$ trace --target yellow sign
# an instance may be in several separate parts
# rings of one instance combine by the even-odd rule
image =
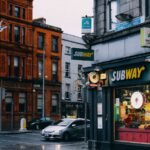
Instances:
[[[145,69],[145,66],[140,66],[142,67],[137,67],[128,69],[122,70],[113,71],[112,74],[112,79],[110,79],[114,82],[115,81],[130,80],[133,79],[137,79],[141,78],[142,73]]]

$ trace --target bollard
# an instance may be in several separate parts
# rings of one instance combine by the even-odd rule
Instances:
[[[26,127],[26,119],[25,118],[21,118],[20,123],[20,131],[26,131],[27,130]]]

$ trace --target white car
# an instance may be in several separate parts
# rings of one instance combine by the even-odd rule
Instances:
[[[45,128],[41,131],[41,135],[43,136],[45,140],[54,139],[62,139],[66,141],[67,141],[73,138],[79,138],[84,137],[85,133],[84,135],[85,129],[85,119],[79,118],[75,119],[65,118],[67,119],[63,119],[59,121],[54,125],[51,125]],[[88,119],[86,123],[87,129],[87,135],[89,135],[90,122]]]

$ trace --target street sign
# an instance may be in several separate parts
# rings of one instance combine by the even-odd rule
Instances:
[[[83,17],[82,20],[82,32],[83,34],[87,33],[91,33],[92,23],[91,17]]]

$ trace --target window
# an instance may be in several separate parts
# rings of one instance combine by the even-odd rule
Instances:
[[[24,46],[25,42],[25,27],[23,27],[22,30],[22,43]]]
[[[44,41],[45,43],[44,38],[44,34],[43,33],[39,33],[38,36],[38,49],[44,50],[44,46],[45,44]]]
[[[19,26],[15,26],[14,29],[15,42],[17,43],[20,42],[20,27]]]
[[[12,41],[12,24],[10,24],[9,27],[9,41]]]
[[[52,79],[53,81],[57,81],[58,79],[58,62],[53,62],[52,65]]]
[[[58,113],[59,107],[59,102],[58,104],[59,100],[58,98],[59,98],[58,94],[53,94],[52,97],[52,113]]]
[[[70,99],[71,98],[70,95],[70,84],[66,84],[66,90],[65,95],[65,99]]]
[[[150,143],[147,138],[148,138],[149,133],[150,129],[150,85],[138,85],[136,86],[126,87],[122,87],[118,88],[115,90],[114,109],[115,132],[115,140],[119,140],[126,141],[135,142]]]
[[[26,112],[26,94],[24,93],[19,93],[19,112]]]
[[[11,3],[9,6],[9,15],[12,16],[12,8],[13,8]]]
[[[22,60],[22,64],[21,68],[22,72],[22,77],[24,80],[24,74],[25,74],[24,70],[24,66],[25,62],[24,57]]]
[[[20,17],[20,7],[15,6],[14,9],[14,16],[16,17]]]
[[[14,75],[15,77],[19,77],[19,57],[14,57]]]
[[[43,61],[39,60],[41,61],[38,61],[38,74],[39,78],[42,78],[43,76]]]
[[[11,56],[8,56],[8,75],[10,78],[11,74]]]
[[[81,89],[82,91],[82,86],[80,85],[78,85],[78,89],[77,98],[78,100],[82,100],[82,94]]]
[[[11,112],[12,110],[12,101],[13,103],[12,93],[11,92],[7,92],[6,90],[5,103],[5,111],[7,112]]]
[[[22,17],[24,20],[26,16],[26,12],[25,8],[23,8],[22,13]]]
[[[40,113],[42,113],[42,109],[43,105],[42,100],[43,102],[43,95],[42,94],[38,94],[37,97],[37,111]]]
[[[146,17],[150,17],[150,1],[148,0],[146,0]]]
[[[108,3],[108,18],[107,16],[108,20],[108,24],[109,22],[108,26],[108,30],[112,30],[115,29],[117,21],[117,18],[115,17],[117,14],[117,0],[109,0]]]
[[[65,77],[70,78],[70,63],[66,62],[65,65]]]
[[[54,52],[58,52],[58,37],[53,36],[52,39],[52,51]]]
[[[67,46],[65,46],[65,54],[70,55],[71,53],[71,48]]]

